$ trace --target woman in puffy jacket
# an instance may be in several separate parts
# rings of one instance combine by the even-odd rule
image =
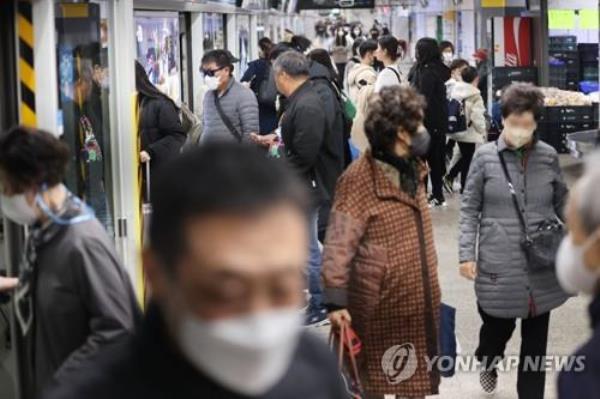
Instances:
[[[170,159],[178,155],[186,137],[179,115],[179,110],[174,101],[157,89],[150,81],[143,66],[136,60],[136,89],[138,93],[139,119],[139,133],[141,141],[140,162],[144,163],[150,161],[152,172],[156,171],[163,164]]]
[[[537,139],[534,133],[544,105],[544,98],[539,89],[530,84],[516,83],[504,90],[501,102],[504,129],[498,141],[485,144],[476,151],[470,171],[461,203],[459,244],[460,275],[474,281],[478,309],[482,322],[476,356],[481,363],[480,382],[483,392],[492,393],[497,389],[499,374],[497,368],[519,318],[521,342],[517,387],[518,399],[543,399],[545,386],[545,368],[542,363],[547,351],[548,331],[551,311],[562,305],[568,297],[559,285],[554,267],[535,265],[525,251],[525,223],[530,232],[535,231],[542,223],[562,216],[568,192],[559,164],[558,154],[552,147]],[[511,190],[518,199],[518,209],[513,200]],[[506,175],[503,170],[502,161],[506,164]],[[509,189],[509,177],[512,182]]]
[[[467,125],[467,130],[463,132],[459,132],[450,136],[451,139],[458,143],[461,157],[452,168],[446,177],[444,183],[448,191],[452,192],[452,188],[454,180],[460,172],[461,176],[461,193],[462,195],[471,163],[477,144],[482,144],[486,141],[487,128],[486,130],[485,108],[484,101],[478,88],[479,78],[476,68],[469,66],[464,69],[461,73],[462,81],[456,81],[449,98],[463,103]]]

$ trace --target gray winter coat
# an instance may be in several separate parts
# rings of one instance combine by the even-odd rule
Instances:
[[[501,136],[497,143],[484,144],[476,153],[471,166],[462,200],[460,219],[459,262],[477,261],[477,273],[475,288],[478,301],[485,312],[493,316],[503,318],[525,318],[545,313],[561,305],[567,298],[558,283],[553,269],[536,272],[531,271],[521,244],[524,236],[499,159],[498,150],[502,152],[521,205],[525,197],[525,213],[529,226],[535,226],[544,220],[556,216],[561,217],[568,192],[562,176],[556,151],[541,141],[536,142],[530,151],[525,168],[515,152],[509,149]]]
[[[68,384],[72,376],[79,370],[90,366],[86,364],[99,352],[131,333],[141,316],[129,277],[117,256],[114,245],[98,221],[94,219],[61,228],[49,242],[37,248],[37,261],[35,267],[34,313],[35,317],[33,333],[28,335],[26,340],[28,349],[32,353],[31,376],[31,387],[38,394],[50,383],[57,385]]]
[[[245,87],[231,77],[228,87],[220,97],[220,101],[221,107],[235,128],[242,136],[244,141],[248,141],[250,133],[259,133],[259,115],[257,99],[255,95],[250,89]],[[227,127],[221,118],[214,103],[214,90],[206,92],[203,103],[203,131],[201,143],[205,143],[213,141],[231,141],[236,142],[237,140]]]

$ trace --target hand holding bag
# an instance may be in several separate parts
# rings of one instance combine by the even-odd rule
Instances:
[[[362,344],[357,335],[352,328],[343,322],[338,330],[331,329],[329,340],[330,346],[333,350],[336,343],[337,343],[338,366],[347,391],[350,399],[363,399],[364,395],[356,361],[356,357],[360,352],[362,348]],[[345,361],[345,356],[350,360],[349,365],[350,370],[346,370]]]

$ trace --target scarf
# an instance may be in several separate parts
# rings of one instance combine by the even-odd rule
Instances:
[[[39,249],[40,249],[49,243],[67,226],[49,221],[43,224],[38,223],[30,227],[23,255],[20,264],[19,285],[15,291],[15,315],[21,330],[22,335],[26,336],[30,330],[34,320],[34,310],[33,299],[36,276],[35,271]],[[76,200],[74,196],[70,193],[61,208],[57,213],[62,219],[69,220],[81,215],[84,211],[81,207],[81,203]]]
[[[412,157],[407,159],[399,157],[383,151],[378,151],[373,154],[375,158],[392,166],[399,172],[400,184],[400,188],[414,199],[416,195],[419,183],[419,174],[416,159]]]

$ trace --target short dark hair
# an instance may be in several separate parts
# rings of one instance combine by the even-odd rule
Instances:
[[[399,56],[399,42],[394,36],[390,35],[384,35],[378,39],[378,44],[382,49],[386,50],[391,59],[395,61]]]
[[[272,49],[273,45],[271,39],[267,37],[262,37],[264,38],[259,39],[258,44],[259,47],[265,56],[268,58],[270,50]]]
[[[459,58],[452,61],[449,67],[450,71],[453,71],[457,69],[461,69],[466,67],[470,65],[469,64],[468,61]]]
[[[425,98],[414,89],[410,87],[393,86],[383,88],[380,93],[372,96],[369,101],[368,113],[364,125],[366,134],[373,152],[384,151],[389,151],[396,142],[398,130],[401,127],[412,135],[416,134],[419,127],[423,120],[423,111],[426,105]]]
[[[359,53],[361,58],[364,58],[368,53],[373,52],[377,50],[377,43],[375,40],[369,39],[361,43],[359,49]]]
[[[311,40],[304,36],[300,35],[296,35],[291,38],[291,46],[296,50],[302,53],[303,53],[308,49],[309,49],[312,44]]]
[[[276,60],[280,55],[286,52],[291,51],[297,51],[288,43],[279,43],[272,47],[272,48],[269,55],[269,59],[272,61]]]
[[[296,51],[287,51],[280,55],[275,61],[273,65],[273,72],[278,75],[280,72],[284,72],[290,76],[295,78],[309,75],[309,63],[307,58],[302,54]]]
[[[20,193],[32,188],[36,188],[44,184],[51,187],[63,182],[69,160],[69,148],[65,143],[50,133],[43,130],[21,126],[17,126],[3,133],[0,137],[0,168],[5,174],[12,191]]]
[[[203,65],[214,62],[219,68],[224,68],[226,67],[230,69],[230,74],[232,74],[234,70],[234,65],[233,65],[231,53],[225,50],[219,49],[211,50],[204,54],[201,60],[201,64]]]
[[[470,83],[474,82],[479,75],[477,69],[474,67],[469,65],[463,69],[461,73],[462,80],[467,83]]]
[[[544,96],[540,89],[529,83],[514,83],[505,88],[501,97],[501,110],[503,118],[507,118],[510,114],[521,114],[525,112],[532,112],[536,120],[538,120],[542,113],[544,105]]]
[[[192,219],[217,214],[233,214],[246,215],[259,214],[279,204],[289,204],[305,213],[307,209],[307,195],[296,175],[284,161],[266,158],[263,152],[251,146],[227,143],[211,143],[189,152],[164,165],[159,171],[152,188],[153,214],[150,226],[150,245],[162,261],[171,268],[180,260],[187,248],[188,239],[185,235],[186,224]]]
[[[439,45],[440,52],[442,52],[445,50],[449,48],[451,49],[453,53],[455,52],[455,48],[453,44],[449,41],[448,41],[444,40],[446,41],[441,41]]]

